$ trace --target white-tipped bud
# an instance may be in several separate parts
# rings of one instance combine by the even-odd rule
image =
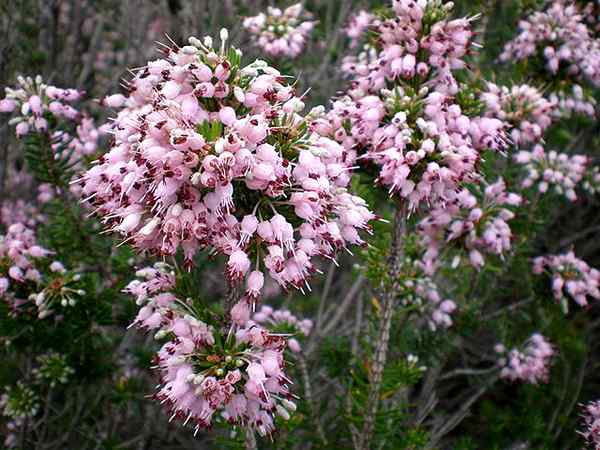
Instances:
[[[283,399],[282,402],[283,406],[288,410],[292,411],[292,412],[296,411],[297,407],[297,405],[293,402],[289,400],[285,399]]]
[[[192,175],[190,180],[192,184],[193,185],[195,186],[199,184],[200,183],[201,175],[199,172],[197,172]]]
[[[44,293],[42,292],[41,292],[35,296],[35,302],[36,306],[40,306],[44,303],[45,297]]]
[[[193,36],[192,36],[188,38],[188,42],[193,46],[199,48],[201,48],[202,44],[202,42],[197,38]]]
[[[286,421],[290,419],[290,415],[288,411],[283,407],[281,405],[277,405],[276,408],[277,413]]]
[[[211,52],[206,55],[207,62],[210,64],[217,64],[219,61],[219,56],[218,54],[214,52]]]
[[[154,338],[156,340],[160,340],[166,337],[167,333],[168,332],[162,329],[155,333]]]
[[[245,95],[244,92],[239,86],[235,86],[234,89],[234,95],[237,100],[241,103],[243,103],[245,99]]]
[[[194,46],[190,45],[191,46],[185,46],[181,49],[184,54],[189,55],[194,55],[198,53],[198,48]]]
[[[220,31],[220,38],[223,43],[226,42],[229,36],[228,30],[226,28],[222,28]]]
[[[218,155],[219,154],[223,153],[225,144],[225,142],[224,138],[219,138],[215,143],[215,151]]]
[[[154,218],[147,222],[146,225],[140,230],[140,234],[147,236],[150,235],[159,224],[160,223],[160,219],[156,218]]]

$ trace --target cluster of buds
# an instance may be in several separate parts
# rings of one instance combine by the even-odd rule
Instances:
[[[160,371],[161,379],[155,398],[169,409],[172,419],[180,419],[185,424],[191,423],[197,433],[200,428],[208,428],[215,420],[223,420],[229,423],[249,427],[263,435],[269,435],[275,430],[275,415],[287,420],[296,407],[289,389],[290,382],[284,372],[284,353],[286,342],[284,336],[270,332],[254,324],[246,328],[238,328],[236,332],[223,333],[194,317],[194,310],[189,301],[181,301],[170,292],[174,283],[173,275],[165,264],[137,271],[145,281],[136,280],[127,287],[126,291],[135,295],[141,308],[133,324],[147,331],[155,331],[157,339],[168,339],[155,357],[156,368]]]
[[[585,429],[579,432],[585,439],[591,449],[600,450],[600,401],[592,401],[583,406],[583,410],[582,414],[585,425]]]
[[[561,71],[575,80],[585,79],[596,86],[600,86],[600,41],[594,38],[584,21],[584,17],[578,7],[570,2],[557,1],[551,3],[549,7],[543,11],[537,11],[519,24],[520,32],[517,37],[507,43],[500,57],[501,61],[523,60],[534,57],[539,54],[543,55],[546,69],[553,75]]]
[[[54,261],[49,266],[36,292],[29,295],[29,300],[34,301],[38,311],[38,317],[42,319],[54,314],[57,310],[75,306],[80,298],[86,295],[86,291],[80,288],[81,275],[78,273],[67,271],[63,264],[58,261]]]
[[[440,257],[441,251],[450,244],[464,248],[468,252],[470,263],[479,270],[484,264],[484,254],[501,255],[510,249],[512,233],[508,222],[515,217],[514,212],[507,208],[519,206],[523,200],[520,196],[506,191],[504,180],[500,179],[496,182],[486,186],[482,193],[478,185],[476,195],[465,188],[459,191],[443,205],[436,206],[430,212],[418,225],[418,230],[422,237],[423,244],[427,249],[423,257],[423,264],[428,272],[432,272],[435,268]]]
[[[276,7],[268,7],[267,13],[261,13],[257,16],[244,18],[243,23],[244,28],[250,33],[255,44],[263,50],[268,56],[276,58],[284,57],[295,58],[301,54],[312,31],[316,22],[310,20],[313,16],[305,10],[300,2],[282,10]]]
[[[6,386],[3,393],[0,397],[0,409],[3,415],[15,420],[24,420],[33,417],[38,413],[40,406],[39,397],[32,388],[28,386],[22,381],[18,381],[15,386]]]
[[[0,293],[9,304],[13,314],[21,313],[34,303],[37,308],[37,316],[41,319],[48,317],[58,308],[76,305],[77,298],[85,295],[85,291],[79,287],[81,276],[77,273],[68,272],[60,261],[48,261],[47,258],[52,252],[38,245],[34,231],[20,223],[16,223],[9,226],[6,234],[0,237]]]
[[[281,333],[301,337],[306,337],[310,334],[313,327],[313,321],[309,319],[300,320],[287,309],[280,309],[276,310],[267,305],[263,305],[252,317],[252,322],[256,323],[274,333]],[[301,352],[301,346],[299,341],[294,337],[290,337],[287,342],[288,347],[292,352],[297,353]]]
[[[510,136],[513,143],[517,146],[539,142],[545,131],[552,122],[552,118],[556,105],[545,99],[540,91],[534,87],[527,85],[516,85],[512,87],[500,86],[490,82],[481,96],[486,106],[486,114],[504,121],[510,129]]]
[[[213,49],[211,39],[190,38],[190,46],[165,48],[166,58],[147,63],[129,83],[129,97],[106,99],[112,104],[125,106],[113,122],[114,144],[79,181],[84,196],[109,229],[120,233],[139,250],[162,255],[173,255],[182,247],[186,265],[190,266],[197,250],[206,249],[228,256],[226,276],[234,284],[249,275],[247,299],[254,301],[262,289],[264,268],[281,286],[302,288],[315,270],[313,258],[319,256],[334,258],[336,252],[353,244],[364,244],[358,230],[370,231],[369,223],[374,217],[362,199],[350,194],[345,187],[349,180],[344,162],[344,148],[333,140],[309,133],[306,120],[297,113],[304,105],[278,71],[260,60],[242,68],[239,50],[226,48],[227,30],[222,30],[220,48]]]
[[[402,262],[402,274],[399,278],[400,282],[398,291],[398,295],[403,305],[412,308],[418,308],[419,311],[428,317],[427,321],[431,331],[435,331],[439,329],[447,329],[453,324],[452,315],[456,310],[457,307],[454,301],[447,299],[443,299],[438,286],[434,279],[423,270],[422,264],[407,255]]]
[[[515,348],[507,352],[505,346],[501,344],[495,345],[495,351],[499,354],[498,364],[501,368],[500,377],[512,381],[520,381],[532,384],[546,383],[548,381],[550,364],[555,351],[553,347],[542,334],[535,333],[527,340],[522,349]]]
[[[586,171],[586,167],[588,160],[586,156],[582,155],[569,155],[565,153],[559,153],[553,150],[546,152],[542,146],[538,144],[533,147],[531,151],[522,150],[514,155],[514,159],[518,164],[522,164],[528,173],[522,182],[522,188],[529,188],[537,183],[537,190],[541,193],[546,193],[552,186],[557,194],[563,195],[571,201],[575,201],[577,198],[575,191],[576,186],[582,179]]]
[[[576,257],[572,250],[564,254],[542,256],[534,259],[533,264],[533,273],[540,274],[546,271],[552,276],[552,289],[554,297],[558,301],[565,312],[568,311],[568,306],[567,295],[571,297],[578,305],[584,307],[588,305],[587,296],[597,300],[600,299],[600,273],[597,269],[592,268],[584,261]]]
[[[503,149],[506,145],[502,121],[491,117],[473,117],[460,105],[456,95],[460,89],[452,72],[467,67],[464,59],[470,47],[473,35],[469,19],[448,20],[451,3],[404,0],[394,2],[395,18],[375,21],[371,29],[378,37],[377,57],[371,63],[351,67],[356,74],[346,95],[335,103],[333,110],[313,122],[312,127],[322,135],[335,139],[348,150],[358,147],[367,151],[361,157],[373,162],[379,167],[378,181],[393,192],[408,200],[411,209],[450,197],[462,182],[476,180],[481,150],[488,148]]]
[[[37,357],[36,359],[38,366],[34,368],[32,372],[35,379],[39,382],[46,383],[52,388],[60,384],[66,384],[68,380],[74,372],[74,369],[68,365],[65,355],[54,352],[48,352]]]
[[[43,83],[42,78],[38,75],[35,79],[31,78],[17,77],[19,87],[15,89],[9,87],[5,87],[6,95],[0,102],[0,112],[9,113],[15,113],[15,117],[10,120],[8,124],[15,125],[18,138],[32,132],[46,132],[49,127],[48,119],[51,117],[74,121],[80,119],[80,112],[71,105],[81,98],[82,93],[74,89],[63,89]]]

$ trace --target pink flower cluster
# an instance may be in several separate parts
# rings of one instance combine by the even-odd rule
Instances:
[[[501,368],[500,377],[512,381],[521,381],[532,384],[546,383],[548,381],[550,364],[555,351],[553,347],[542,334],[534,333],[527,341],[522,350],[516,348],[507,353],[506,348],[501,344],[496,345],[495,350],[500,356],[498,364]]]
[[[301,54],[316,23],[310,20],[312,15],[305,11],[301,3],[297,3],[282,10],[276,7],[268,7],[267,13],[261,13],[257,16],[244,18],[243,23],[244,28],[250,33],[255,44],[271,57],[281,57],[296,58]]]
[[[395,18],[376,22],[373,31],[378,33],[381,47],[375,61],[351,68],[357,74],[346,96],[334,103],[333,110],[313,122],[312,127],[323,135],[334,138],[348,150],[358,147],[367,150],[363,157],[379,166],[379,182],[408,201],[412,210],[421,204],[444,200],[455,192],[460,183],[477,179],[476,169],[480,159],[480,150],[487,148],[501,149],[505,147],[503,123],[495,118],[467,116],[454,98],[459,88],[452,71],[466,67],[463,59],[469,50],[473,33],[468,19],[446,20],[450,4],[403,1],[394,1]],[[439,19],[431,24],[432,16]]]
[[[600,41],[594,38],[584,21],[584,18],[577,6],[571,2],[561,1],[552,2],[544,11],[538,11],[519,23],[520,32],[517,37],[507,43],[500,57],[500,61],[523,60],[542,53],[546,68],[552,75],[557,74],[559,70],[563,70],[575,80],[586,79],[596,86],[600,86]]]
[[[89,117],[82,117],[81,122],[77,125],[74,135],[62,130],[54,132],[52,135],[53,142],[52,147],[55,151],[59,150],[71,153],[70,160],[74,162],[80,161],[83,157],[91,155],[97,150],[98,142],[100,136],[100,132],[96,127],[93,119]]]
[[[505,182],[500,178],[498,181],[485,187],[482,193],[475,194],[465,188],[459,191],[443,205],[436,206],[430,212],[418,225],[418,230],[422,237],[422,242],[427,249],[423,257],[424,268],[431,273],[437,266],[441,251],[454,241],[459,241],[462,247],[468,252],[471,264],[478,269],[484,265],[484,253],[501,255],[510,249],[512,233],[508,222],[516,216],[508,207],[515,207],[521,204],[522,198],[514,193],[507,192]]]
[[[14,223],[8,227],[7,232],[4,236],[0,236],[0,261],[4,262],[0,268],[0,295],[4,295],[8,290],[12,283],[23,283],[27,281],[37,282],[41,280],[42,276],[35,264],[35,259],[47,257],[51,252],[37,244],[37,240],[34,231],[19,223]]]
[[[350,78],[358,76],[363,73],[368,72],[368,66],[377,59],[378,52],[375,47],[367,43],[368,44],[363,45],[362,50],[356,55],[347,55],[342,58],[341,70],[344,75]]]
[[[581,86],[575,83],[571,88],[571,92],[564,91],[552,92],[549,96],[549,101],[557,106],[552,114],[559,118],[568,117],[575,115],[573,114],[584,115],[594,118],[596,114],[596,109],[597,103],[594,97],[584,92]]]
[[[427,85],[434,86],[445,93],[456,94],[458,86],[452,72],[467,67],[464,59],[472,44],[473,32],[470,25],[471,19],[463,19],[446,20],[452,8],[452,3],[432,2],[416,2],[412,0],[397,0],[392,3],[396,17],[378,21],[374,25],[374,31],[379,37],[381,47],[378,60],[369,67],[369,73],[357,80],[356,87],[365,91],[376,92],[385,86],[385,80],[405,80],[415,78],[420,81],[429,81]]]
[[[406,257],[403,263],[403,270],[411,272],[406,274],[401,279],[399,296],[402,300],[402,303],[407,306],[417,307],[421,310],[429,315],[428,323],[431,330],[435,331],[439,328],[445,329],[450,327],[453,323],[452,316],[457,307],[454,301],[447,299],[442,299],[438,286],[434,279],[421,270],[421,263],[414,261],[411,257]]]
[[[73,89],[63,89],[43,83],[42,78],[38,75],[35,79],[18,77],[19,88],[14,89],[5,87],[6,95],[0,102],[0,112],[9,113],[15,112],[15,117],[8,122],[16,127],[16,133],[18,137],[24,136],[31,131],[44,132],[48,131],[48,123],[47,116],[50,115],[70,121],[74,121],[78,119],[81,113],[70,104],[81,98],[82,93]]]
[[[583,417],[585,424],[585,429],[579,432],[585,439],[592,449],[596,450],[600,450],[600,401],[592,401],[583,406]]]
[[[20,314],[26,310],[31,312],[30,305],[38,318],[43,319],[51,315],[60,307],[67,307],[76,305],[77,298],[86,294],[79,286],[80,274],[68,272],[60,261],[51,262],[46,259],[52,252],[38,245],[34,231],[20,223],[14,223],[8,227],[7,233],[0,237],[0,295],[7,302],[12,314]]]
[[[241,68],[239,51],[226,48],[227,31],[222,30],[220,48],[212,49],[212,39],[190,39],[191,46],[166,49],[166,58],[148,62],[129,83],[129,97],[108,97],[104,102],[113,106],[125,105],[113,123],[114,144],[80,180],[83,194],[109,229],[120,233],[139,250],[162,255],[173,255],[182,247],[186,265],[191,265],[196,251],[206,249],[228,256],[226,275],[231,282],[241,281],[248,275],[246,302],[254,302],[263,287],[265,270],[282,286],[302,289],[315,271],[313,257],[333,258],[336,252],[353,244],[363,244],[358,230],[369,230],[369,221],[375,218],[361,198],[351,195],[346,189],[349,179],[343,147],[332,140],[307,133],[307,121],[297,113],[304,105],[277,70],[260,61]]]
[[[590,267],[586,262],[576,257],[572,250],[564,254],[541,256],[534,259],[533,264],[533,273],[540,274],[546,271],[552,276],[552,288],[555,299],[560,302],[564,309],[567,309],[567,295],[571,297],[577,304],[583,307],[588,305],[587,296],[597,300],[600,299],[600,271]]]
[[[263,305],[259,311],[252,316],[252,322],[256,323],[275,333],[288,333],[295,335],[306,337],[310,334],[313,327],[313,321],[309,319],[300,320],[287,309],[280,309],[276,310],[267,305]],[[301,345],[297,338],[292,337],[287,340],[288,348],[295,353],[301,352]]]
[[[275,415],[287,420],[296,407],[289,389],[290,382],[284,372],[285,363],[283,354],[287,343],[282,335],[273,334],[256,325],[221,336],[219,331],[192,316],[193,309],[167,291],[173,287],[174,279],[167,265],[159,264],[152,268],[143,269],[137,273],[146,281],[135,280],[125,290],[135,295],[139,305],[143,305],[133,323],[145,330],[157,330],[156,339],[169,338],[155,356],[156,366],[160,372],[161,380],[155,398],[169,409],[172,419],[177,419],[195,426],[195,433],[201,428],[209,428],[214,421],[223,419],[229,423],[251,427],[263,436],[271,434],[275,428]]]
[[[1,224],[7,227],[13,224],[20,223],[29,228],[34,228],[37,224],[46,221],[45,217],[36,206],[21,199],[14,200],[4,199],[2,202],[0,209],[0,224]]]
[[[375,16],[367,11],[361,10],[352,16],[349,22],[345,31],[347,37],[351,39],[350,46],[351,48],[355,48],[359,43],[368,29],[372,24],[375,19]]]
[[[510,128],[510,136],[513,143],[517,146],[539,142],[545,131],[552,122],[552,116],[556,106],[553,102],[546,100],[537,88],[527,85],[516,85],[511,87],[499,86],[490,82],[481,96],[486,105],[486,114],[504,121]]]
[[[514,159],[518,164],[522,164],[527,172],[526,176],[521,184],[523,188],[529,188],[537,183],[537,190],[541,193],[546,193],[552,186],[557,194],[563,195],[571,201],[575,201],[577,198],[575,191],[576,186],[582,179],[586,171],[586,167],[588,160],[586,156],[582,155],[569,155],[565,153],[559,153],[553,150],[546,152],[540,144],[534,146],[531,151],[522,150],[514,155]]]

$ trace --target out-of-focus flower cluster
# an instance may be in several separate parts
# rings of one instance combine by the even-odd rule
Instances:
[[[33,131],[44,132],[48,131],[48,120],[50,116],[76,122],[80,117],[80,112],[71,105],[81,98],[82,93],[74,89],[63,89],[43,83],[42,78],[38,76],[34,79],[21,77],[17,79],[19,85],[16,89],[5,87],[6,95],[0,102],[0,112],[11,113],[15,115],[8,123],[15,126],[17,136],[23,136]]]
[[[201,428],[208,428],[216,419],[250,427],[262,435],[269,435],[275,430],[275,415],[287,420],[296,407],[289,389],[290,381],[284,373],[285,363],[283,353],[286,346],[285,338],[256,325],[238,329],[235,333],[225,333],[195,318],[192,306],[186,301],[181,301],[168,291],[173,286],[174,280],[168,266],[158,264],[153,268],[143,269],[137,273],[146,281],[137,280],[131,283],[125,290],[137,296],[137,304],[143,305],[133,323],[147,331],[153,330],[157,339],[168,339],[154,359],[161,376],[156,399],[166,406],[173,418],[192,424],[196,432]]]
[[[585,429],[578,432],[584,437],[591,449],[600,450],[600,401],[592,401],[583,406],[583,410],[582,414],[585,424]]]
[[[546,152],[541,144],[533,146],[532,151],[522,150],[514,155],[514,160],[518,163],[523,165],[526,172],[526,176],[522,182],[522,188],[529,188],[537,184],[537,190],[541,193],[546,193],[552,186],[557,194],[564,195],[568,200],[575,201],[577,197],[575,190],[577,185],[582,179],[586,171],[587,157],[583,155],[569,155],[565,153],[559,153],[553,150]]]
[[[580,85],[574,84],[571,89],[571,92],[564,91],[552,92],[549,96],[549,101],[557,107],[553,111],[553,115],[559,118],[570,117],[574,115],[585,115],[591,117],[595,117],[597,102],[594,97],[585,93]]]
[[[412,209],[452,196],[461,182],[476,180],[480,151],[486,148],[503,149],[506,145],[502,121],[489,117],[469,117],[455,98],[460,88],[452,72],[466,67],[464,59],[471,47],[473,35],[469,19],[448,20],[451,3],[394,1],[394,18],[375,21],[371,29],[379,37],[377,58],[362,66],[353,68],[356,74],[346,95],[335,102],[331,111],[315,120],[311,126],[323,135],[336,139],[350,152],[363,147],[366,152],[362,157],[376,164],[379,169],[379,182],[408,201]]]
[[[600,191],[600,166],[588,166],[588,167],[581,182],[581,186],[584,190],[593,195],[597,195]]]
[[[584,261],[576,257],[572,250],[564,254],[540,256],[534,259],[533,264],[533,273],[540,274],[546,271],[552,276],[552,289],[555,299],[560,302],[562,307],[566,310],[568,310],[567,295],[571,297],[578,305],[583,307],[588,305],[587,296],[597,300],[600,299],[600,273],[597,269],[592,268]]]
[[[54,387],[60,384],[66,384],[68,380],[74,373],[74,369],[68,365],[65,355],[60,354],[56,352],[50,352],[40,355],[36,358],[37,366],[32,371],[35,379],[40,382],[48,384],[50,387]]]
[[[479,269],[484,265],[484,254],[501,255],[510,249],[512,233],[508,223],[516,215],[507,207],[515,207],[520,205],[522,200],[519,195],[506,191],[506,186],[504,180],[500,179],[496,182],[486,186],[484,190],[476,195],[465,188],[459,191],[442,206],[435,207],[430,212],[418,225],[418,229],[422,236],[423,245],[427,248],[423,258],[424,265],[428,272],[432,272],[439,262],[440,253],[447,245],[459,243],[469,254],[469,258],[472,265]],[[478,192],[481,187],[477,186]]]
[[[501,368],[500,377],[512,381],[520,381],[532,384],[547,383],[551,361],[555,351],[553,347],[544,336],[536,332],[527,340],[522,349],[514,348],[508,352],[502,343],[495,346],[495,351],[499,354],[498,364]]]
[[[546,68],[551,74],[556,74],[560,71],[577,80],[585,79],[596,86],[600,86],[600,42],[591,35],[590,31],[584,22],[582,13],[577,6],[571,2],[563,1],[551,2],[544,11],[537,11],[519,24],[520,34],[506,45],[503,52],[500,56],[500,60],[504,61],[521,60],[541,54]]]
[[[92,155],[97,149],[100,132],[95,126],[93,119],[86,117],[82,117],[80,122],[76,127],[74,136],[65,131],[57,131],[52,134],[52,147],[55,151],[61,147],[66,149],[70,154],[70,160],[73,162],[79,161],[82,157]]]
[[[15,420],[22,420],[33,417],[38,413],[40,405],[38,396],[32,388],[22,381],[18,381],[15,386],[6,386],[3,393],[0,397],[0,409],[3,415]]]
[[[222,30],[220,48],[213,49],[211,38],[201,41],[191,37],[189,47],[166,49],[166,58],[148,62],[129,84],[129,96],[106,99],[113,106],[125,105],[113,123],[114,144],[81,179],[82,192],[109,229],[122,233],[138,250],[164,255],[174,255],[181,246],[188,266],[199,249],[207,249],[228,256],[226,275],[231,282],[242,280],[255,267],[248,280],[247,298],[255,299],[262,289],[264,268],[281,286],[302,288],[315,270],[313,258],[317,256],[334,257],[336,252],[352,244],[362,244],[358,230],[369,230],[369,223],[374,217],[361,198],[351,195],[346,189],[348,168],[343,163],[344,149],[332,140],[308,133],[305,120],[297,113],[304,105],[278,71],[260,60],[242,68],[239,50],[226,48],[227,31]]]
[[[37,316],[41,319],[49,316],[59,308],[73,306],[77,303],[78,298],[84,295],[85,291],[80,288],[80,274],[67,271],[61,262],[57,261],[49,262],[47,258],[52,252],[38,245],[34,231],[20,223],[16,223],[9,226],[5,235],[0,235],[0,295],[8,304],[13,314],[20,314],[30,310],[31,305],[37,306]]]
[[[252,317],[252,321],[274,333],[281,333],[305,337],[309,335],[313,327],[313,321],[309,319],[300,320],[287,309],[279,309],[275,310],[271,306],[263,305]],[[288,348],[293,352],[298,354],[301,350],[301,346],[299,341],[294,337],[290,337],[287,342]]]
[[[27,202],[22,199],[10,200],[12,199],[3,199],[0,209],[0,223],[6,227],[8,227],[13,224],[20,223],[29,228],[35,228],[36,225],[45,221],[45,217],[34,204]]]
[[[452,315],[456,310],[457,307],[454,301],[449,299],[443,299],[438,285],[431,276],[424,271],[422,263],[407,255],[402,262],[402,273],[399,278],[399,285],[398,296],[402,304],[407,307],[416,307],[424,314],[428,316],[428,323],[431,330],[444,329],[448,328],[453,324]]]
[[[350,47],[352,48],[356,47],[363,38],[365,34],[368,29],[373,23],[376,18],[374,15],[364,10],[360,10],[352,16],[345,30],[346,36],[351,39]]]
[[[552,115],[556,105],[545,99],[540,91],[534,87],[527,85],[516,85],[511,87],[499,86],[490,82],[481,96],[486,105],[486,114],[506,122],[510,129],[510,135],[512,143],[517,146],[539,142],[545,131],[552,122]]]
[[[257,16],[244,18],[243,23],[244,28],[251,34],[253,42],[265,52],[268,56],[276,58],[284,57],[295,58],[301,54],[308,40],[316,22],[311,20],[312,16],[309,12],[305,11],[301,3],[297,3],[282,10],[276,7],[268,7],[267,12],[258,14]]]

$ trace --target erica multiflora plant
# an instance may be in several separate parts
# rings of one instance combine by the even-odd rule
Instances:
[[[0,80],[5,88],[0,109],[0,339],[5,364],[0,371],[0,428],[6,448],[347,448],[362,449],[595,448],[597,444],[597,357],[599,277],[597,195],[600,188],[596,135],[598,6],[579,2],[397,0],[382,2],[313,1],[298,3],[174,1],[157,4],[81,0],[72,4],[23,1],[15,8],[0,8]]]

